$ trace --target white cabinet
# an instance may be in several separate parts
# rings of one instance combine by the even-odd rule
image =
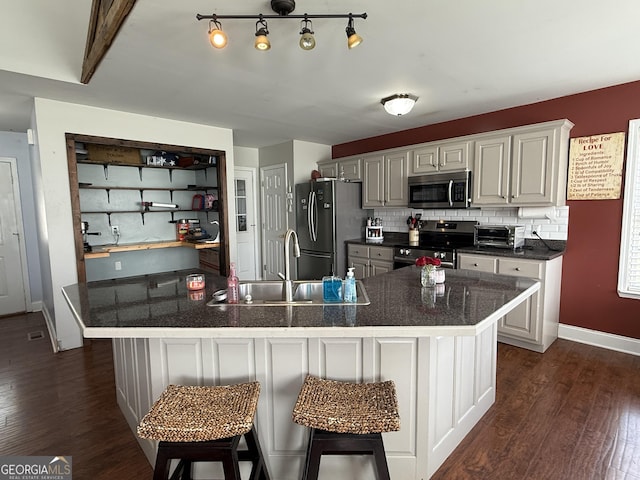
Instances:
[[[566,196],[569,133],[573,124],[567,120],[562,120],[506,130],[480,136],[476,139],[473,166],[473,206],[539,206],[564,205]]]
[[[335,161],[330,161],[328,162],[324,162],[322,163],[318,162],[318,170],[320,173],[322,178],[337,178],[338,174],[338,163]]]
[[[534,278],[541,282],[540,290],[500,320],[498,326],[498,340],[513,345],[537,351],[541,353],[545,351],[557,337],[559,318],[560,292],[562,264],[562,256],[549,260],[533,260],[505,257],[460,253],[458,259],[460,269],[472,270],[514,276]]]
[[[351,159],[340,160],[338,163],[338,178],[353,181],[362,181],[362,158],[353,158]]]
[[[362,157],[356,157],[354,158],[347,158],[343,159],[318,162],[318,170],[323,178],[337,178],[352,181],[362,181]]]
[[[358,244],[348,244],[348,267],[353,266],[355,278],[360,279],[388,272],[393,270],[393,248],[389,247],[360,245]]]
[[[406,207],[408,202],[407,183],[407,174],[410,155],[408,150],[399,151],[370,156],[363,159],[363,197],[362,208],[390,207]]]
[[[409,171],[409,176],[414,175],[444,171],[465,170],[469,168],[471,155],[473,151],[473,141],[457,141],[453,142],[433,142],[422,145],[414,149],[411,164]]]

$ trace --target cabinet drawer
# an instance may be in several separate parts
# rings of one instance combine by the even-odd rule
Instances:
[[[542,279],[543,263],[541,262],[535,262],[519,260],[514,260],[506,258],[500,258],[498,262],[498,269],[497,273],[505,275],[517,276],[534,278],[538,279]]]
[[[348,247],[348,255],[349,257],[353,256],[369,258],[369,247],[367,246],[355,244],[349,244]]]
[[[384,260],[392,262],[393,260],[393,248],[385,247],[377,247],[371,246],[373,247],[369,247],[369,258],[377,260]]]
[[[459,260],[459,269],[473,270],[492,273],[495,273],[497,269],[497,259],[493,257],[485,256],[476,256],[460,255]]]

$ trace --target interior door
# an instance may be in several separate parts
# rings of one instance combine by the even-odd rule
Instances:
[[[14,159],[0,158],[0,316],[26,311],[26,300],[20,238],[19,211],[19,202],[17,172]]]
[[[286,196],[286,181],[287,175],[286,164],[280,164],[261,168],[261,192],[262,220],[263,280],[278,280],[278,272],[284,272],[283,242],[287,227]]]
[[[255,176],[255,169],[235,167],[235,189],[236,219],[235,223],[237,244],[237,276],[242,280],[256,280],[260,274],[259,263],[259,244],[257,240],[256,219]]]

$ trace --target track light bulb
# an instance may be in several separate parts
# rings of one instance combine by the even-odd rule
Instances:
[[[361,36],[356,33],[353,23],[353,18],[349,17],[348,24],[345,31],[348,39],[348,49],[352,49],[356,47],[361,44],[363,40]]]
[[[313,37],[314,32],[311,30],[312,26],[311,21],[305,18],[302,22],[302,28],[300,32],[301,36],[299,43],[300,47],[304,50],[310,50],[314,48],[316,44],[314,36]],[[311,26],[311,28],[308,27]]]
[[[254,43],[254,47],[259,50],[264,51],[269,50],[271,47],[270,42],[267,36],[269,32],[267,28],[267,24],[264,20],[260,19],[256,24],[256,32],[255,34],[256,38]],[[258,25],[262,25],[259,29]]]
[[[226,34],[222,29],[221,24],[215,20],[211,20],[209,26],[209,32],[208,32],[210,44],[214,47],[220,49],[224,48],[227,44],[228,38]]]

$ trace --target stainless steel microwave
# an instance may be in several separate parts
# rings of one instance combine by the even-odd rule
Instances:
[[[439,209],[444,208],[452,208],[463,209],[471,207],[471,171],[457,171],[444,173],[430,174],[408,177],[408,195],[409,197],[408,206],[412,208],[419,208],[424,209],[435,208]]]

